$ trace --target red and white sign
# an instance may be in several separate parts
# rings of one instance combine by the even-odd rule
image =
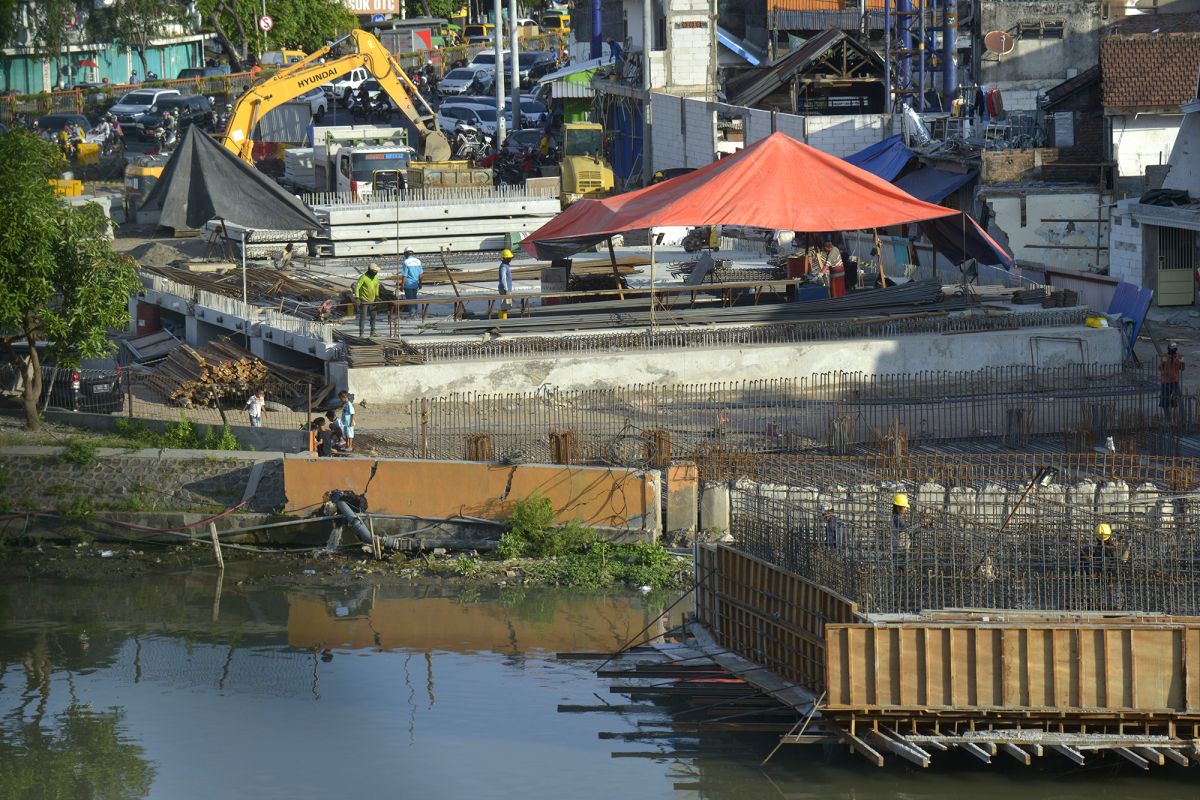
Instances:
[[[273,29],[274,24],[273,19],[269,16],[264,15],[258,19],[258,27],[264,32],[268,32]]]
[[[389,14],[394,15],[399,14],[400,8],[399,0],[342,0],[343,4],[353,13],[357,15]]]

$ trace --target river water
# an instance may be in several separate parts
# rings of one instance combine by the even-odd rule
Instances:
[[[895,765],[880,771],[851,756],[814,748],[787,748],[763,771],[757,765],[774,744],[770,737],[722,734],[650,742],[600,738],[600,732],[639,731],[638,721],[655,723],[655,710],[637,714],[559,712],[559,705],[629,704],[581,662],[556,661],[556,652],[613,650],[648,624],[660,631],[663,598],[636,595],[595,597],[560,591],[505,587],[467,594],[450,587],[416,587],[350,579],[333,586],[258,575],[244,567],[227,571],[219,588],[214,570],[173,571],[116,580],[9,579],[0,590],[0,798],[457,798],[960,798],[1130,798],[1200,797],[1191,771],[1179,769],[1136,774],[1107,764],[1080,770],[1046,759],[1041,769],[950,762],[925,773]]]

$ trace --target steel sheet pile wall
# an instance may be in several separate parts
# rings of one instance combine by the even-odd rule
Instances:
[[[1183,515],[1174,524],[1151,528],[1129,518],[1101,517],[1088,511],[1043,503],[1004,530],[962,515],[917,507],[906,528],[894,528],[886,501],[848,516],[840,533],[831,533],[819,512],[763,495],[745,491],[734,498],[730,530],[743,551],[857,602],[865,613],[911,613],[940,608],[989,608],[1050,610],[1063,612],[1132,610],[1177,615],[1200,614],[1200,530]],[[1099,519],[1111,519],[1115,534],[1107,547],[1098,547],[1092,531]]]
[[[953,711],[963,713],[984,711],[1073,712],[1164,712],[1194,714],[1200,711],[1200,628],[1193,624],[1144,624],[1128,620],[990,623],[977,620],[958,624],[908,621],[878,625],[829,625],[826,629],[828,656],[826,711],[834,716],[841,712]]]
[[[697,618],[711,630],[719,644],[767,668],[797,685],[815,690],[825,681],[825,625],[833,623],[855,621],[857,608],[854,603],[828,590],[790,574],[773,565],[723,546],[703,546],[698,549],[697,569],[701,578],[696,593]]]
[[[480,436],[490,437],[493,453],[501,455],[517,451],[534,460],[574,463],[660,464],[671,458],[699,458],[710,452],[753,454],[771,453],[852,452],[860,448],[877,448],[896,430],[898,448],[963,440],[1019,447],[1035,436],[1064,435],[1067,450],[1090,449],[1099,436],[1138,437],[1152,427],[1159,389],[1152,371],[1081,365],[1054,369],[1013,368],[880,376],[840,373],[817,374],[808,379],[685,385],[637,385],[612,389],[558,391],[503,395],[462,394],[412,402],[409,412],[413,425],[407,444],[422,443],[419,453],[396,451],[393,455],[472,459],[470,445]],[[556,448],[555,441],[566,435],[572,443],[568,449]]]

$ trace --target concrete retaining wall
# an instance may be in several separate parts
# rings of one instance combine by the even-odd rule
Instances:
[[[90,506],[94,510],[148,511],[157,510],[214,512],[241,502],[250,485],[255,498],[243,510],[268,513],[284,504],[282,453],[176,450],[139,450],[99,449],[94,463],[83,466],[60,460],[65,448],[43,447],[11,447],[0,449],[0,491],[8,508],[60,510]]]
[[[261,428],[231,424],[229,428],[241,445],[255,451],[301,452],[308,449],[308,431],[296,429]],[[128,418],[110,414],[74,413],[66,411],[47,410],[44,415],[47,420],[94,431],[116,432],[118,421]],[[169,425],[175,424],[178,420],[166,421],[136,418],[129,421],[151,430],[161,432]],[[212,428],[221,433],[222,427],[193,421],[192,426],[202,440]],[[243,416],[233,415],[239,419]]]
[[[302,456],[288,456],[283,465],[288,514],[320,505],[328,491],[338,489],[367,494],[371,512],[437,518],[463,516],[497,520],[510,519],[515,502],[537,492],[550,499],[560,522],[577,520],[592,526],[639,531],[653,537],[661,532],[661,481],[658,472],[616,468],[540,465],[496,465],[488,463],[389,459],[318,460]]]
[[[868,375],[959,369],[968,364],[972,369],[1017,365],[1052,367],[1082,363],[1121,364],[1121,338],[1118,330],[1080,327],[1045,328],[966,335],[923,334],[894,338],[773,345],[609,354],[600,362],[591,354],[553,358],[532,357],[472,362],[467,370],[462,363],[451,362],[395,367],[348,369],[338,364],[331,365],[331,380],[373,403],[393,403],[460,392],[533,392],[548,386],[561,389],[591,389],[643,383],[667,384],[802,377],[829,371],[861,372]]]

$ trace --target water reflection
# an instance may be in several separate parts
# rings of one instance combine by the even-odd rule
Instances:
[[[427,798],[761,798],[1008,798],[1015,792],[1064,798],[1193,796],[1186,772],[1158,770],[1148,776],[1115,773],[1111,764],[1074,772],[1044,759],[1045,769],[943,764],[935,771],[875,770],[839,750],[785,748],[764,772],[757,765],[775,743],[769,736],[672,733],[666,706],[642,705],[634,712],[583,664],[553,660],[554,652],[612,650],[646,627],[661,632],[661,598],[599,597],[511,588],[465,596],[445,587],[418,589],[347,578],[341,586],[314,588],[229,570],[220,585],[213,571],[171,573],[113,582],[32,581],[0,586],[0,798],[308,798],[401,796]],[[593,706],[621,705],[611,713],[557,713],[558,706]]]

